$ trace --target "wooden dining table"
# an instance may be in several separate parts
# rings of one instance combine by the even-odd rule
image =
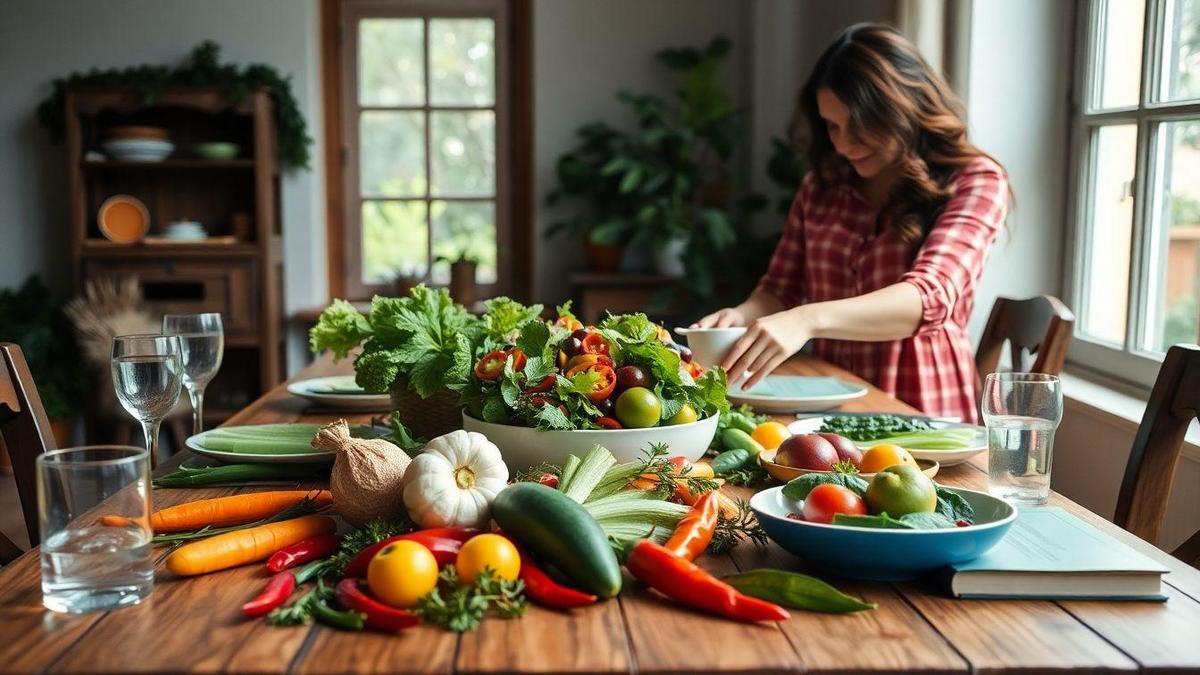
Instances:
[[[795,610],[789,620],[776,624],[745,624],[697,613],[630,583],[616,600],[565,612],[531,606],[521,619],[489,618],[476,631],[460,634],[424,625],[396,634],[345,631],[318,625],[279,627],[241,617],[240,605],[260,591],[269,574],[258,564],[190,578],[173,577],[162,565],[168,549],[155,549],[156,587],[142,604],[104,613],[65,616],[41,608],[39,560],[36,548],[0,571],[0,667],[3,672],[254,672],[258,673],[425,672],[723,672],[1016,672],[1134,670],[1200,672],[1200,573],[1056,493],[1051,501],[1170,568],[1164,586],[1167,602],[958,600],[933,580],[892,583],[854,581],[827,574],[820,575],[843,590],[877,604],[874,610],[836,616]],[[229,420],[228,424],[330,421],[344,414],[315,409],[280,385]],[[717,575],[762,567],[808,572],[804,562],[774,545],[742,544],[726,555],[705,555],[697,562]],[[269,487],[154,489],[155,508]],[[915,410],[869,385],[868,395],[842,405],[843,411],[911,413]],[[984,459],[942,469],[938,482],[983,490],[986,478]],[[784,365],[784,373],[833,376],[860,383],[859,378],[812,358],[799,357]],[[320,359],[296,375],[297,379],[349,372],[349,364]],[[189,454],[184,451],[157,470],[169,471]],[[344,415],[353,421],[366,421],[367,415]]]

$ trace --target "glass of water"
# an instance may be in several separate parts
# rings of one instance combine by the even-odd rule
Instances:
[[[138,603],[151,593],[153,586],[150,525],[151,493],[148,450],[127,446],[91,446],[56,450],[39,455],[36,461],[43,605],[52,611],[75,613],[107,610]]]
[[[164,315],[162,323],[162,334],[167,335],[177,335],[182,343],[183,384],[188,392],[193,411],[193,434],[199,434],[203,429],[203,400],[205,388],[218,371],[223,357],[223,328],[220,313],[203,313],[188,315]]]
[[[157,463],[159,428],[162,420],[177,404],[181,393],[182,353],[179,337],[172,335],[131,335],[113,338],[112,355],[112,374],[116,394],[123,407],[141,424],[152,466]]]
[[[1045,504],[1049,497],[1054,434],[1062,415],[1062,398],[1060,382],[1057,376],[1035,373],[994,373],[987,376],[983,389],[982,412],[989,439],[989,492],[994,496],[1019,504],[1038,505]]]

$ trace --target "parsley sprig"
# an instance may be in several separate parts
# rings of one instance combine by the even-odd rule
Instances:
[[[510,619],[522,616],[528,604],[522,580],[507,580],[497,577],[490,568],[485,568],[473,584],[463,584],[459,578],[455,565],[446,565],[439,575],[439,585],[428,595],[419,601],[415,611],[426,623],[444,626],[449,630],[461,633],[477,629],[490,609],[495,609],[499,618]]]

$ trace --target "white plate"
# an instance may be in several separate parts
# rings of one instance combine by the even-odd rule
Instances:
[[[933,420],[928,423],[934,428],[968,428],[976,431],[976,437],[972,447],[960,450],[931,450],[909,449],[915,459],[924,459],[936,461],[944,467],[957,465],[988,449],[987,433],[985,427]],[[837,412],[829,415],[812,417],[798,420],[789,424],[788,428],[793,434],[814,433],[821,427],[827,417],[837,417]],[[856,442],[862,449],[886,442],[886,438],[878,441],[864,442]]]
[[[388,412],[394,408],[389,394],[348,393],[330,393],[322,390],[330,387],[345,388],[357,388],[352,375],[317,378],[299,381],[289,384],[287,388],[288,392],[328,408],[339,410],[367,412]]]
[[[314,451],[310,453],[286,454],[267,454],[230,452],[206,448],[203,443],[206,432],[202,432],[186,439],[185,444],[193,453],[228,463],[330,463],[334,461],[335,455],[331,452]]]
[[[785,413],[828,410],[837,406],[846,401],[865,396],[868,390],[865,386],[847,382],[836,378],[824,377],[786,376],[771,375],[764,378],[764,383],[757,385],[749,391],[744,391],[735,385],[728,388],[727,397],[735,403],[748,405],[757,411],[768,413]],[[800,389],[808,391],[798,395],[770,395],[756,392],[762,387],[771,385],[769,381],[787,378],[794,383],[805,383]]]

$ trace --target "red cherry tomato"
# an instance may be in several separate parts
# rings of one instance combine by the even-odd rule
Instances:
[[[540,394],[534,394],[529,400],[532,406],[539,409],[547,405],[556,405],[564,415],[568,415],[568,410],[564,404]]]
[[[501,351],[492,351],[482,357],[475,367],[475,376],[481,380],[490,381],[497,380],[503,373],[507,355]]]
[[[557,487],[559,481],[559,477],[549,472],[542,472],[538,475],[537,482],[552,488]]]
[[[607,417],[601,417],[597,419],[597,423],[600,427],[608,429],[623,429],[622,425],[615,419],[605,416]]]
[[[686,362],[682,362],[683,367],[694,380],[698,378],[706,371],[703,367],[693,361]]]
[[[511,356],[513,360],[513,367],[514,371],[522,371],[527,361],[526,353],[519,348],[514,347],[505,350],[504,352],[506,356]]]
[[[608,342],[600,333],[592,332],[585,337],[582,342],[582,354],[609,354],[610,350]]]
[[[554,375],[549,375],[532,387],[527,388],[526,391],[530,393],[540,393],[549,391],[552,387],[556,379]]]
[[[592,385],[591,389],[585,394],[590,401],[599,401],[605,399],[614,392],[616,385],[616,375],[611,367],[598,363],[596,364],[580,365],[567,371],[566,376],[570,378],[585,371],[597,372],[600,376],[599,381]]]
[[[831,523],[835,514],[866,515],[868,510],[862,498],[852,491],[839,485],[831,484],[822,484],[814,488],[804,500],[802,511],[805,521],[820,523]]]
[[[613,360],[608,355],[600,354],[580,354],[569,359],[564,369],[568,371],[581,366],[600,365],[604,365],[613,368],[614,364]]]

